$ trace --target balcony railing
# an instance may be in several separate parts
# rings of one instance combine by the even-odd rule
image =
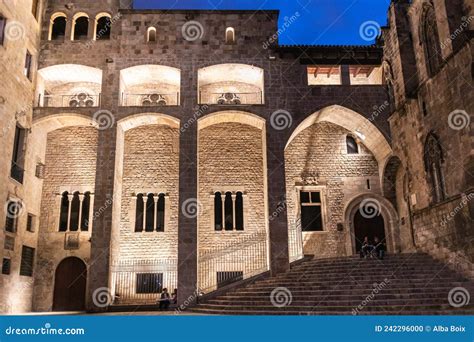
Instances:
[[[180,104],[180,93],[178,92],[176,93],[166,93],[168,94],[160,93],[134,94],[122,93],[122,106],[137,106],[141,107],[160,106],[175,106]]]
[[[213,248],[203,249],[199,250],[198,279],[198,290],[200,294],[205,294],[236,281],[247,279],[262,273],[268,271],[269,267],[267,259],[267,235],[264,231],[242,236],[228,244],[222,244]]]
[[[12,178],[20,183],[23,183],[24,174],[25,170],[19,165],[16,162],[12,161],[11,170],[10,174]]]
[[[263,96],[262,92],[238,93],[233,92],[217,93],[199,91],[199,103],[202,104],[232,105],[244,105],[259,104],[263,104]]]
[[[97,107],[100,105],[101,95],[91,95],[82,93],[80,94],[64,94],[46,95],[40,94],[38,98],[38,107],[48,107],[50,108],[57,107],[61,108],[62,107],[76,108],[81,107]]]
[[[161,260],[120,260],[112,263],[111,268],[111,281],[112,295],[114,299],[113,304],[156,304],[163,288],[167,288],[170,294],[177,288],[177,259],[170,258]]]

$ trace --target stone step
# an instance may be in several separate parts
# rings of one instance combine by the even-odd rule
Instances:
[[[312,307],[313,306],[296,306],[290,305],[279,308],[269,303],[266,305],[259,305],[243,306],[235,305],[231,307],[227,305],[206,304],[197,306],[197,307],[225,311],[231,309],[232,311],[241,312],[249,310],[254,311],[266,311],[270,312],[274,311],[276,312],[280,311],[291,312],[304,312],[319,311],[327,311],[331,312],[338,311],[351,312],[356,307],[341,305],[332,305]],[[374,312],[381,311],[394,313],[395,312],[403,311],[407,312],[420,311],[418,310],[425,311],[449,310],[453,308],[448,304],[426,304],[422,305],[414,304],[416,305],[409,304],[405,305],[365,305],[361,311]],[[463,306],[463,311],[474,312],[474,306]]]
[[[449,303],[448,294],[455,287],[465,287],[470,293],[474,293],[474,283],[457,274],[445,265],[424,254],[407,254],[405,255],[388,255],[385,260],[363,259],[356,257],[305,260],[297,265],[292,266],[289,272],[270,278],[259,280],[240,288],[235,288],[226,293],[213,298],[204,299],[191,311],[208,314],[285,314],[300,315],[329,314],[352,314],[354,309],[358,308],[357,314],[383,314],[387,315],[410,314],[438,315],[443,314],[474,314],[474,303],[460,308],[454,308]],[[281,308],[272,305],[270,298],[272,292],[279,287],[284,287],[291,292],[292,299],[291,304]],[[388,278],[387,284],[382,284]]]
[[[255,310],[240,311],[236,310],[224,310],[207,308],[198,306],[189,310],[191,312],[209,315],[306,315],[352,315],[354,314],[352,310],[340,311],[321,311],[317,310],[292,312],[269,310],[268,311],[262,310],[255,311]],[[474,315],[474,310],[438,310],[414,310],[410,312],[410,315]],[[395,315],[406,315],[405,311],[396,312],[388,311],[366,311],[362,310],[356,313],[359,315],[378,315],[382,316]]]

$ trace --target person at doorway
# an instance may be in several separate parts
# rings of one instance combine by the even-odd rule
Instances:
[[[382,260],[384,259],[384,257],[386,249],[385,243],[382,241],[376,236],[374,238],[374,242],[373,253],[376,257]]]
[[[166,287],[162,291],[159,301],[159,310],[166,310],[169,308],[170,304],[170,295]]]
[[[361,247],[360,253],[360,257],[362,258],[366,258],[370,256],[372,252],[374,246],[371,244],[368,238],[368,236],[365,236]]]
[[[172,294],[171,295],[171,303],[173,304],[177,304],[177,289],[174,289]]]

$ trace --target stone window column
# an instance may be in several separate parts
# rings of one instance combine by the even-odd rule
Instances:
[[[157,229],[157,205],[159,197],[159,195],[155,194],[153,195],[154,205],[154,216],[153,231],[156,231]]]
[[[68,214],[67,223],[67,227],[66,231],[70,231],[70,227],[71,213],[71,205],[74,195],[72,194],[68,194]]]
[[[222,216],[221,221],[222,231],[226,230],[225,229],[225,192],[221,192],[221,204]]]
[[[84,197],[85,197],[84,194],[79,194],[79,202],[80,200],[79,208],[78,227],[78,231],[81,231],[82,215],[82,209]]]
[[[142,198],[143,202],[143,228],[142,232],[146,232],[146,211],[147,213],[146,207],[146,203],[148,198],[147,194],[143,194]]]
[[[233,225],[232,227],[234,231],[236,228],[236,194],[234,193],[232,193],[231,197],[232,199],[233,213]]]

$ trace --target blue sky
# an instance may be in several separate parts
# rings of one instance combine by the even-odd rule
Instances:
[[[248,9],[252,10],[259,9],[280,9],[280,26],[284,21],[284,17],[290,17],[299,11],[300,16],[280,38],[280,44],[334,44],[363,45],[372,43],[363,39],[359,33],[359,29],[364,22],[375,21],[381,26],[385,26],[387,19],[387,12],[390,0],[135,0],[135,9]]]

